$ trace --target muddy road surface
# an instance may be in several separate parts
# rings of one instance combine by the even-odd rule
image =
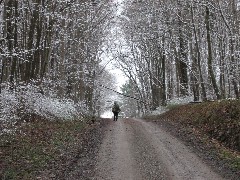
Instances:
[[[216,174],[212,169],[202,162],[198,156],[194,154],[191,150],[180,141],[165,131],[160,127],[151,123],[136,119],[121,119],[117,121],[112,121],[105,132],[106,133],[98,155],[95,178],[93,179],[102,180],[219,180],[223,179],[220,175]]]

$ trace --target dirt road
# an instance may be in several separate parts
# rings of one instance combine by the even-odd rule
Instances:
[[[121,119],[116,122],[112,122],[106,132],[104,141],[102,143],[97,162],[96,177],[93,179],[104,180],[159,180],[163,179],[170,180],[193,180],[219,180],[223,178],[214,172],[205,164],[186,146],[180,141],[172,136],[161,128],[149,122],[146,122],[142,120],[132,119]]]

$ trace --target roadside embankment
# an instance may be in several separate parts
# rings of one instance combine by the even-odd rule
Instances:
[[[165,127],[174,135],[179,137],[188,144],[194,147],[194,149],[200,152],[200,156],[203,156],[211,164],[213,160],[219,166],[218,169],[224,172],[223,169],[230,169],[229,176],[231,176],[231,171],[236,174],[240,175],[240,101],[236,100],[225,100],[223,101],[208,102],[193,104],[189,104],[180,106],[176,106],[172,108],[168,111],[160,115],[154,116],[145,117],[145,119],[153,121],[158,124]]]

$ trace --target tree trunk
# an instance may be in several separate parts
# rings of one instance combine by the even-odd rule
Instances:
[[[13,4],[12,4],[15,9],[14,16],[14,31],[13,36],[14,42],[13,47],[15,52],[14,52],[15,54],[13,55],[12,56],[11,74],[10,77],[10,90],[13,90],[15,86],[14,82],[16,82],[17,76],[16,77],[17,71],[17,60],[18,58],[16,54],[18,52],[18,41],[17,37],[18,33],[17,27],[18,9],[18,1],[17,0],[13,1]]]
[[[203,101],[206,101],[207,99],[206,91],[203,78],[201,67],[201,56],[199,47],[199,43],[198,41],[196,27],[194,21],[194,15],[193,8],[191,5],[191,14],[192,20],[193,30],[195,42],[195,44],[197,55],[197,63],[199,76],[201,88],[202,98]]]
[[[44,50],[42,51],[41,60],[41,72],[40,79],[42,80],[47,71],[49,60],[50,62],[51,52],[51,47],[52,49],[51,45],[53,29],[54,21],[50,16],[49,21],[50,22],[45,24],[47,30],[46,30],[44,42]]]
[[[161,91],[162,95],[161,96],[161,104],[162,106],[166,106],[167,105],[166,100],[166,59],[165,44],[165,40],[163,36],[163,50],[162,55],[162,59],[161,63],[162,61],[161,73],[162,71],[161,75],[162,73],[161,78]]]
[[[179,50],[178,57],[179,55],[178,67],[178,74],[180,82],[180,94],[183,96],[187,96],[188,94],[188,80],[187,63],[188,60],[187,55],[187,41],[184,36],[184,26],[182,21],[181,18],[183,16],[181,11],[179,11],[178,14],[178,32],[179,46]],[[180,6],[181,8],[181,5]]]
[[[190,50],[192,62],[191,71],[191,84],[194,97],[194,101],[199,101],[199,83],[197,77],[198,72],[199,74],[197,66],[197,59],[195,55],[192,43],[190,43]]]
[[[226,87],[225,83],[226,85],[225,78],[225,54],[226,56],[225,47],[226,49],[224,42],[222,38],[219,41],[219,49],[220,65],[220,84],[221,96],[224,100],[226,97]]]
[[[210,12],[208,7],[206,5],[206,14],[205,18],[206,22],[207,38],[208,52],[208,71],[210,79],[212,83],[215,94],[217,98],[217,99],[221,99],[221,97],[219,93],[219,89],[217,85],[216,79],[214,73],[212,65],[213,57],[212,52],[211,37],[210,20]]]
[[[30,67],[32,67],[33,59],[33,51],[35,51],[34,46],[34,36],[37,23],[39,15],[38,9],[40,4],[39,3],[40,0],[37,0],[35,3],[34,8],[30,22],[30,27],[28,35],[28,40],[27,45],[28,51],[26,64],[25,75],[25,79],[24,77],[25,82],[29,82],[33,77],[31,77],[31,71],[33,71],[35,70]]]
[[[40,77],[40,68],[41,50],[40,48],[42,36],[42,28],[43,30],[42,23],[42,18],[39,12],[39,6],[36,13],[36,15],[37,13],[39,17],[38,18],[36,24],[37,22],[36,29],[36,44],[35,48],[36,48],[34,53],[33,56],[33,61],[31,65],[32,65],[31,68],[31,77],[34,79],[36,79]],[[39,4],[40,6],[40,1],[38,2]]]

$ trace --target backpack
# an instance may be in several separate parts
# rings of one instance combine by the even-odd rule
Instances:
[[[115,113],[119,113],[121,111],[119,107],[119,105],[115,104],[112,108],[112,112]]]

